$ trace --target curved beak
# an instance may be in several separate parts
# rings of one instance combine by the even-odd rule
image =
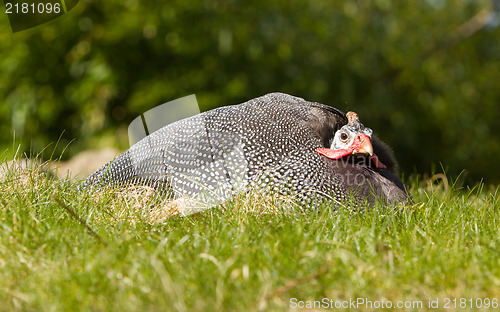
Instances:
[[[370,138],[368,135],[364,134],[358,134],[354,140],[354,141],[350,148],[352,149],[354,155],[355,154],[361,154],[365,155],[367,154],[371,156],[373,155],[373,149]]]

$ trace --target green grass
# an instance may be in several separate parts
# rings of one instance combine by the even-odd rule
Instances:
[[[0,311],[173,311],[289,311],[291,302],[328,298],[336,301],[363,298],[373,301],[390,300],[395,304],[399,300],[422,301],[423,308],[391,310],[414,311],[442,311],[446,298],[500,298],[500,266],[499,195],[496,189],[449,189],[415,184],[411,189],[416,204],[394,208],[377,206],[365,213],[353,213],[341,209],[337,213],[326,207],[315,213],[303,213],[286,202],[261,197],[257,194],[238,197],[223,206],[185,217],[175,216],[167,217],[154,214],[162,205],[153,205],[146,198],[121,192],[106,191],[94,196],[77,193],[74,184],[48,180],[30,172],[0,178]],[[429,298],[439,298],[439,309],[428,309]],[[450,311],[488,311],[469,307],[464,309],[446,309]],[[362,311],[379,310],[360,305]],[[72,216],[65,207],[73,211],[78,217]]]

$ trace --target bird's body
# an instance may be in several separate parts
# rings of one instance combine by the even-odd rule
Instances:
[[[205,202],[218,203],[239,192],[254,188],[264,189],[297,196],[302,202],[323,201],[331,197],[337,203],[345,202],[351,193],[356,202],[368,201],[373,202],[376,196],[390,203],[405,201],[407,197],[405,192],[391,181],[398,178],[388,172],[384,175],[381,169],[339,160],[329,159],[317,153],[316,149],[330,146],[336,131],[347,124],[347,117],[340,111],[322,104],[309,102],[286,94],[271,93],[239,105],[222,107],[175,122],[151,134],[134,145],[124,153],[98,170],[82,183],[81,188],[121,184],[145,184],[161,189],[171,190],[174,197],[189,196]],[[385,153],[383,144],[375,140],[372,147]],[[392,160],[392,155],[386,156]]]

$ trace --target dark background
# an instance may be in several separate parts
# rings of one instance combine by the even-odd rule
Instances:
[[[21,142],[21,151],[43,152],[44,158],[63,153],[63,158],[68,158],[85,149],[112,146],[128,149],[127,126],[134,118],[157,105],[194,93],[203,111],[219,106],[240,103],[273,91],[283,92],[358,113],[362,121],[393,147],[405,175],[440,171],[442,166],[454,178],[464,170],[466,179],[471,182],[499,183],[500,179],[499,155],[500,151],[500,33],[497,1],[464,0],[460,1],[432,0],[398,1],[256,0],[251,2],[195,0],[149,1],[120,0],[94,1],[83,0],[68,13],[47,24],[13,34],[5,10],[0,15],[0,156],[11,157]]]

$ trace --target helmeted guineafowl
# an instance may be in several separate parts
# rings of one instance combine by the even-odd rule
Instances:
[[[174,197],[189,196],[205,202],[218,203],[241,191],[254,187],[296,196],[301,202],[308,203],[332,199],[336,204],[344,202],[349,198],[354,199],[354,206],[364,201],[374,202],[377,197],[386,202],[395,203],[407,200],[403,185],[392,173],[396,164],[390,150],[376,138],[372,138],[374,152],[389,169],[385,170],[372,166],[369,162],[359,164],[356,159],[330,159],[318,153],[317,148],[330,148],[336,132],[348,123],[347,115],[336,109],[322,104],[310,102],[300,98],[280,93],[271,93],[238,105],[217,108],[170,124],[144,138],[121,155],[98,170],[81,184],[80,189],[121,184],[144,184],[163,190],[170,190]]]

